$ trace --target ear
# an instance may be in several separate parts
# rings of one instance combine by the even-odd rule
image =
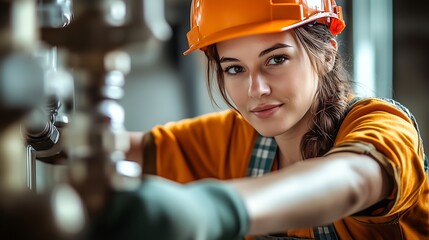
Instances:
[[[328,55],[326,56],[327,72],[330,72],[333,68],[335,61],[335,55],[338,50],[338,47],[337,42],[334,38],[330,39],[330,44],[332,45],[333,49],[333,51],[327,53]]]

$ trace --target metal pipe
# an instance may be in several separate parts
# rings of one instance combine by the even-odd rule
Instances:
[[[123,108],[116,102],[122,96],[123,74],[129,70],[127,63],[127,55],[116,50],[129,44],[143,41],[150,37],[149,31],[144,31],[147,27],[142,16],[143,8],[140,13],[135,11],[135,6],[143,6],[141,1],[130,1],[126,2],[118,0],[94,1],[76,0],[73,5],[75,11],[73,20],[67,27],[59,29],[52,29],[46,28],[42,30],[42,39],[51,45],[67,51],[66,65],[74,70],[75,98],[75,110],[71,117],[70,124],[64,131],[66,152],[70,160],[70,180],[81,196],[91,216],[95,215],[102,211],[109,194],[113,186],[112,182],[116,171],[115,165],[117,161],[122,160],[128,143],[123,125]]]
[[[36,192],[37,190],[36,185],[37,187],[36,180],[36,153],[34,149],[31,145],[27,145],[26,150],[26,173],[27,187],[31,190]]]
[[[25,164],[24,160],[25,158],[23,148],[24,150],[24,142],[21,136],[20,131],[20,127],[19,123],[15,123],[6,127],[2,124],[0,131],[0,191],[9,192],[21,192],[26,190]]]
[[[81,236],[85,223],[84,209],[75,192],[67,184],[55,186],[53,191],[40,194],[36,194],[32,191],[28,191],[27,185],[34,191],[35,181],[35,161],[33,151],[25,145],[25,139],[22,134],[21,124],[25,116],[34,109],[41,106],[44,92],[44,81],[42,68],[32,55],[38,41],[38,32],[35,25],[36,21],[35,0],[0,1],[0,19],[5,21],[0,22],[0,74],[0,113],[1,117],[0,122],[0,197],[0,239],[52,239],[71,240]],[[29,161],[25,161],[26,153]],[[74,223],[71,228],[70,223]]]

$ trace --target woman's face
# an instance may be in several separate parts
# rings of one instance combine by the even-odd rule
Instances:
[[[311,116],[309,110],[314,100],[318,84],[318,77],[305,50],[292,31],[271,34],[255,35],[224,41],[216,45],[220,59],[220,64],[223,71],[226,91],[240,113],[261,134],[265,136],[276,136],[287,133],[296,134],[302,134],[309,130],[309,120]]]

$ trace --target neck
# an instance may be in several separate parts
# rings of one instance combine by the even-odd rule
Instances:
[[[286,139],[282,137],[275,137],[276,141],[278,145],[278,159],[279,157],[280,168],[283,168],[293,164],[297,162],[302,161],[302,158],[300,148],[300,143],[301,137],[297,137],[296,139]]]
[[[301,153],[301,142],[304,134],[308,132],[311,121],[310,120],[310,115],[308,112],[300,122],[299,122],[292,128],[282,134],[275,137],[278,147],[278,153],[280,168],[286,167],[295,163],[303,160]]]

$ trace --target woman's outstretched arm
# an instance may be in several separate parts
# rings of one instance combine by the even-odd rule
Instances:
[[[243,198],[250,220],[250,234],[264,234],[312,226],[327,224],[365,209],[386,197],[389,190],[389,186],[386,173],[374,159],[366,155],[342,152],[329,155],[326,157],[303,161],[288,167],[261,177],[232,180],[231,184],[236,188]]]

